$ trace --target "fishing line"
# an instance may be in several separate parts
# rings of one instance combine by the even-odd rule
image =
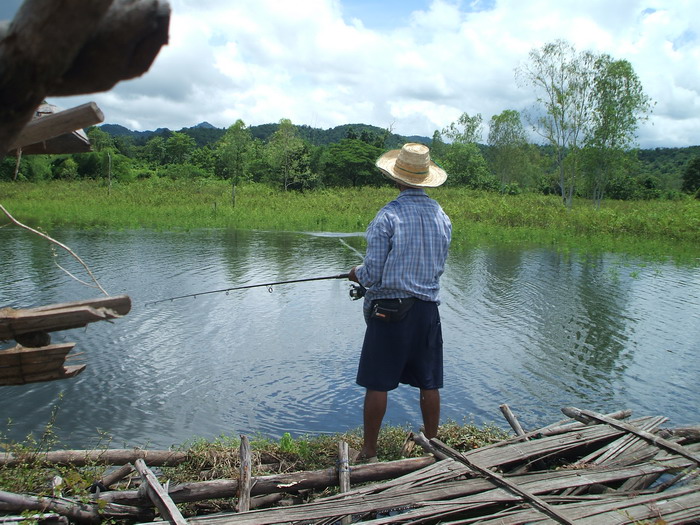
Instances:
[[[363,260],[364,260],[364,257],[357,249],[350,245],[345,241],[341,238],[339,238],[339,241],[348,248],[355,253]]]
[[[169,301],[173,301],[179,299],[192,297],[196,298],[197,296],[218,293],[224,293],[228,294],[230,291],[262,287],[266,287],[270,294],[273,290],[273,286],[286,284],[324,280],[339,279],[347,279],[349,274],[345,273],[336,275],[288,280],[239,286],[202,292],[181,295],[145,303],[145,306],[147,306]]]

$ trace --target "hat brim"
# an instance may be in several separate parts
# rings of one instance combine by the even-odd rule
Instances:
[[[396,149],[388,152],[379,157],[375,164],[387,178],[406,186],[418,188],[429,187],[437,187],[441,185],[446,181],[447,175],[445,171],[432,161],[430,161],[429,170],[428,174],[420,180],[409,180],[405,177],[395,172],[395,166],[400,150]]]

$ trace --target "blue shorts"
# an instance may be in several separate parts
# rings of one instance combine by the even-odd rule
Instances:
[[[424,389],[437,389],[443,387],[443,344],[440,319],[437,303],[417,300],[403,320],[396,322],[388,322],[375,318],[370,318],[367,322],[367,326],[356,380],[357,384],[371,390],[388,391],[395,389],[401,383]]]

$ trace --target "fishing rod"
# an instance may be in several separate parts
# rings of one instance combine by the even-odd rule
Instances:
[[[331,276],[327,276],[307,278],[273,282],[239,286],[228,288],[208,291],[177,296],[145,303],[145,306],[147,306],[169,301],[191,297],[196,297],[202,295],[227,292],[238,290],[262,287],[267,287],[269,292],[272,292],[272,287],[278,285],[304,282],[324,280],[341,279],[346,279],[350,275],[346,273]]]

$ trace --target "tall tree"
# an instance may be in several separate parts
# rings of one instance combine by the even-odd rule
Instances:
[[[476,144],[481,140],[482,134],[482,126],[483,120],[481,114],[477,114],[472,117],[465,112],[460,116],[456,122],[453,122],[442,130],[442,135],[446,137],[452,142],[465,144],[472,143]]]
[[[700,198],[700,157],[696,157],[688,163],[684,171],[682,177],[682,190],[689,193],[695,193]]]
[[[561,39],[529,52],[529,62],[515,73],[520,82],[531,85],[535,88],[537,109],[529,118],[534,130],[545,139],[554,150],[557,170],[559,175],[559,185],[563,202],[570,208],[575,194],[579,170],[580,150],[589,131],[591,110],[593,106],[596,56],[589,52],[577,52],[571,44]]]
[[[500,181],[502,192],[509,183],[514,181],[523,183],[521,174],[526,172],[525,165],[528,161],[526,154],[527,140],[526,133],[519,112],[512,110],[504,110],[501,114],[492,116],[489,125],[488,143],[491,148],[489,154],[493,172]]]
[[[228,128],[226,132],[220,140],[217,146],[220,162],[220,174],[225,178],[230,178],[232,186],[232,205],[235,206],[236,192],[236,185],[241,181],[244,176],[247,156],[252,140],[250,132],[242,120],[238,119],[233,125]]]
[[[589,185],[594,203],[599,206],[604,196],[607,185],[611,178],[623,169],[625,157],[634,144],[638,125],[641,120],[646,119],[651,108],[651,100],[644,92],[641,82],[635,73],[631,64],[625,60],[613,60],[608,54],[598,56],[595,64],[594,93],[590,132],[585,142],[588,170]]]
[[[282,119],[279,124],[279,128],[272,136],[266,148],[271,165],[278,175],[284,191],[294,187],[306,188],[310,185],[312,177],[310,170],[310,157],[308,148],[302,139],[298,136],[296,128],[289,119]]]

